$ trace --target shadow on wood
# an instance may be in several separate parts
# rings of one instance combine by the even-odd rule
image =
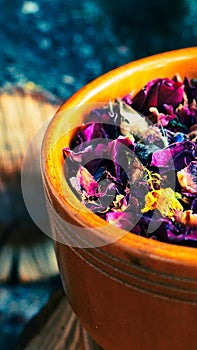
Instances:
[[[88,334],[84,328],[80,324],[76,316],[72,310],[68,301],[62,289],[60,289],[54,293],[47,304],[36,317],[29,322],[24,331],[18,346],[17,350],[33,350],[37,349],[42,350],[91,350],[102,350]]]

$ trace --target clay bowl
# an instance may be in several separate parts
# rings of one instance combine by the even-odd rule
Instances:
[[[162,77],[172,77],[175,73],[192,78],[197,76],[197,48],[188,48],[160,54],[133,62],[112,71],[100,77],[83,88],[63,105],[53,119],[45,136],[42,153],[42,161],[44,185],[46,190],[50,217],[57,258],[62,279],[67,294],[74,311],[83,325],[94,339],[106,350],[150,350],[155,349],[166,350],[176,349],[183,350],[188,349],[192,350],[196,349],[197,337],[196,327],[197,313],[197,249],[188,247],[183,247],[144,238],[109,225],[81,205],[67,184],[62,173],[62,147],[69,146],[73,132],[65,132],[82,123],[84,116],[91,107],[88,103],[103,103],[117,97],[121,97],[132,91],[137,91],[153,78]],[[90,247],[80,244],[80,235],[83,242],[90,240]],[[86,228],[85,234],[78,228]],[[70,237],[65,243],[62,237]],[[95,237],[95,241],[91,241],[91,236]]]

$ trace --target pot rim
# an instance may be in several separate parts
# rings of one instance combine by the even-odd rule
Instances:
[[[86,103],[94,101],[95,94],[101,91],[108,86],[116,82],[121,77],[125,77],[132,74],[141,67],[145,71],[155,64],[158,68],[170,63],[175,65],[179,61],[187,61],[197,59],[197,46],[183,49],[174,50],[140,59],[127,64],[113,70],[97,78],[79,90],[60,107],[50,123],[47,129],[43,142],[41,155],[42,159],[42,173],[46,190],[51,201],[55,206],[62,217],[67,217],[69,211],[69,217],[80,225],[85,226],[91,219],[93,225],[103,223],[104,220],[100,218],[88,210],[88,219],[87,214],[77,217],[75,208],[80,208],[84,207],[73,193],[67,186],[67,193],[72,197],[71,205],[59,190],[56,185],[56,171],[50,171],[51,163],[48,159],[48,154],[51,144],[56,126],[60,123],[61,117],[61,113],[71,108],[78,108]],[[196,248],[161,242],[149,239],[127,232],[112,225],[111,226],[110,234],[115,235],[119,230],[123,231],[122,238],[114,241],[112,244],[120,251],[120,256],[122,251],[138,256],[142,253],[149,257],[160,261],[164,260],[176,265],[181,265],[193,267],[197,267],[197,252]],[[103,102],[102,92],[98,102]],[[105,103],[108,101],[105,98]]]

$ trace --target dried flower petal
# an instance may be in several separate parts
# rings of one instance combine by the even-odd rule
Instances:
[[[166,167],[170,169],[180,170],[190,163],[191,161],[195,160],[196,154],[196,146],[193,142],[186,140],[186,141],[174,143],[162,150],[158,150],[153,153],[152,158],[151,165],[153,166],[162,167]]]
[[[146,201],[145,208],[142,209],[142,213],[144,213],[150,210],[158,209],[160,213],[164,216],[172,217],[173,216],[175,211],[182,211],[183,209],[182,205],[180,203],[176,198],[176,196],[174,192],[171,188],[164,188],[166,189],[155,190],[148,192],[145,198]]]
[[[132,100],[131,106],[138,111],[146,115],[150,114],[150,107],[156,107],[159,109],[163,109],[164,104],[173,105],[171,106],[176,107],[181,103],[183,99],[184,87],[183,83],[166,78],[159,78],[149,82],[145,87],[138,92]],[[128,101],[128,98],[125,100]]]
[[[192,193],[197,194],[197,161],[192,161],[188,166],[178,172],[177,173],[177,177],[180,184],[183,188],[184,189]]]
[[[172,108],[169,109],[169,111],[170,113],[165,114],[158,111],[159,110],[155,107],[150,107],[149,110],[157,119],[157,124],[160,126],[164,127],[168,125],[169,121],[177,117],[173,112],[173,110],[172,106],[167,106]],[[165,109],[167,105],[164,104]]]
[[[86,168],[80,165],[79,169],[77,173],[77,177],[79,180],[80,184],[85,191],[86,191],[87,195],[92,196],[96,195],[96,194],[98,191],[98,185],[97,181],[94,180],[94,178],[89,172]]]
[[[121,118],[120,129],[122,134],[126,136],[127,135],[132,134],[132,135],[140,137],[141,133],[146,130],[147,130],[148,126],[146,119],[123,101],[119,101],[120,105],[120,112]]]
[[[110,212],[106,214],[106,221],[122,229],[130,230],[130,229],[132,226],[132,219],[130,213],[126,212]]]
[[[192,210],[188,210],[184,211],[180,211],[175,213],[174,217],[177,222],[182,224],[183,225],[188,226],[197,227],[197,214],[193,214]]]

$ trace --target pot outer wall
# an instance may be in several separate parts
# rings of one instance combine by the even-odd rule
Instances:
[[[97,261],[88,261],[87,253],[95,256],[95,252],[90,249],[83,250],[70,248],[58,243],[56,247],[56,251],[63,283],[67,295],[75,312],[83,325],[89,333],[104,350],[150,350],[154,349],[167,350],[175,349],[184,350],[189,349],[196,350],[197,335],[196,331],[197,309],[197,296],[196,288],[191,291],[190,295],[182,296],[183,300],[179,300],[179,288],[168,285],[164,286],[160,285],[159,276],[155,287],[149,282],[154,279],[150,271],[147,275],[147,280],[141,279],[139,274],[127,276],[127,283],[124,275],[121,271],[119,276],[115,278],[113,272],[108,271],[104,273],[102,264]],[[190,303],[191,295],[195,299]],[[138,272],[138,267],[133,266]]]

